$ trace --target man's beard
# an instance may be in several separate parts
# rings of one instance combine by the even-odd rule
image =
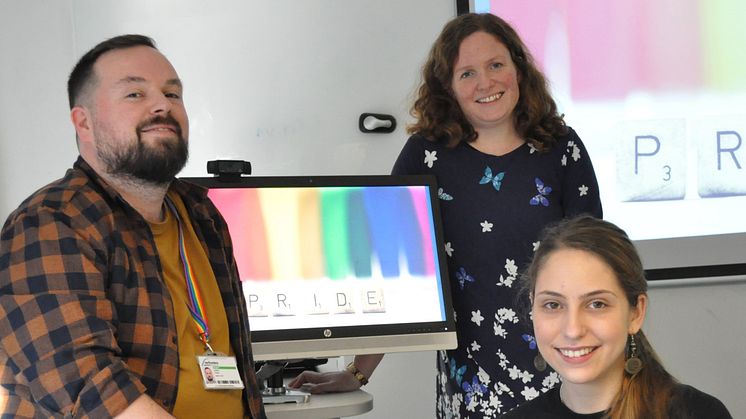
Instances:
[[[97,156],[105,164],[107,172],[111,175],[145,182],[157,185],[168,184],[179,173],[186,163],[188,158],[188,149],[186,141],[183,137],[181,127],[171,115],[157,116],[145,122],[139,124],[136,128],[137,140],[123,145],[117,144],[117,140],[110,137],[105,141],[96,141]],[[170,140],[159,140],[159,144],[148,146],[142,140],[142,129],[152,124],[164,124],[174,126],[178,140],[174,143]]]

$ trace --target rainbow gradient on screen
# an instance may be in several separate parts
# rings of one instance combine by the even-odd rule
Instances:
[[[366,278],[397,278],[402,276],[433,277],[439,275],[434,262],[435,242],[434,229],[429,215],[431,210],[427,186],[356,186],[349,187],[214,188],[209,191],[209,195],[228,223],[241,280],[264,281],[296,280]]]
[[[554,85],[566,84],[573,100],[591,100],[620,99],[633,92],[693,92],[705,90],[746,90],[746,54],[743,50],[746,40],[746,3],[742,0],[625,0],[609,1],[587,0],[532,0],[528,1],[490,0],[489,12],[501,17],[513,25]],[[484,1],[478,1],[475,10],[486,11]]]

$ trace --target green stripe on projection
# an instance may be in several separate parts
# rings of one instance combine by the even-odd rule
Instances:
[[[352,267],[356,277],[361,278],[369,278],[372,276],[371,245],[364,199],[364,194],[362,188],[357,188],[350,190],[348,197],[348,203],[349,213],[348,217],[349,235],[349,241]]]
[[[702,20],[704,61],[705,76],[709,87],[720,89],[741,89],[746,88],[746,54],[743,49],[746,44],[746,4],[741,0],[701,0],[699,8]],[[688,48],[685,44],[680,48]]]
[[[350,270],[349,264],[348,241],[347,204],[347,194],[345,190],[341,188],[323,188],[321,192],[321,203],[322,231],[327,274],[330,279],[341,279],[346,277]]]

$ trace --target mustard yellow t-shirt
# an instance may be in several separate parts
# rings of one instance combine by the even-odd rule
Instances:
[[[176,217],[165,207],[165,220],[160,223],[150,223],[162,266],[165,281],[174,305],[174,314],[177,330],[179,360],[178,391],[173,413],[178,418],[240,418],[245,417],[241,390],[205,390],[196,356],[205,354],[204,346],[198,337],[198,332],[187,306],[188,297],[182,263],[179,253],[179,227]],[[229,342],[228,324],[222,299],[211,267],[205,251],[192,227],[186,208],[177,194],[169,192],[168,196],[174,204],[183,222],[186,251],[204,301],[210,332],[210,344],[213,350],[232,356],[234,354]]]

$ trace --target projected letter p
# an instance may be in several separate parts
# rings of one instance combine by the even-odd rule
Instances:
[[[657,154],[660,149],[660,143],[659,139],[655,136],[651,135],[639,135],[635,137],[635,175],[639,174],[638,173],[639,161],[639,157],[644,156],[653,156]],[[652,140],[655,144],[655,149],[651,152],[644,153],[640,152],[640,144],[641,140]]]

